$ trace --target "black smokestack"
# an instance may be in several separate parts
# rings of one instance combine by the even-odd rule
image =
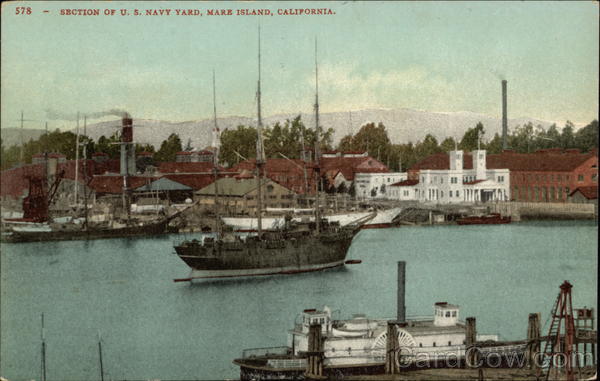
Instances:
[[[397,277],[398,275],[397,290],[397,323],[405,323],[405,271],[406,261],[399,261],[398,264]]]
[[[508,131],[507,122],[507,81],[502,79],[502,136],[502,145],[503,149],[508,149],[507,140],[507,135]]]

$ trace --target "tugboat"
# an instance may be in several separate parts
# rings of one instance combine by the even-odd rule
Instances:
[[[260,63],[260,30],[259,33],[258,48],[257,127],[257,158],[256,162],[257,198],[257,235],[249,235],[244,238],[232,234],[224,235],[218,222],[216,238],[207,237],[201,242],[197,240],[188,240],[175,247],[176,253],[192,270],[188,278],[176,279],[176,281],[190,281],[203,278],[221,278],[289,274],[327,269],[344,265],[344,261],[353,238],[367,218],[359,220],[352,224],[341,226],[337,223],[328,222],[321,218],[318,190],[316,188],[315,217],[314,222],[294,222],[289,215],[285,220],[284,227],[275,231],[264,231],[262,225],[262,200],[261,181],[265,159],[262,137]],[[318,101],[318,82],[316,77],[316,91],[315,114],[317,136],[320,136]],[[318,185],[319,175],[319,138],[315,143],[315,172]],[[219,222],[218,190],[215,186],[215,213]],[[217,178],[217,165],[215,165],[215,185]],[[214,121],[217,130],[216,106]],[[218,152],[214,157],[217,161]],[[215,88],[213,80],[213,93]]]
[[[497,213],[492,213],[488,215],[478,216],[469,216],[462,218],[456,220],[458,225],[468,225],[489,224],[507,224],[511,222],[511,216],[505,217],[501,216],[501,214]]]

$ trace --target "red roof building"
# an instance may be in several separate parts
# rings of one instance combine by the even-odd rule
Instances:
[[[159,172],[164,174],[185,173],[212,173],[214,167],[212,162],[163,162],[159,164],[158,169]],[[221,167],[219,170],[223,170]]]
[[[569,199],[571,202],[582,203],[590,203],[597,202],[598,186],[583,186],[577,188],[569,194]]]
[[[298,194],[305,194],[308,187],[308,194],[314,194],[315,190],[314,169],[312,163],[306,163],[299,159],[293,159],[274,158],[267,159],[264,168],[265,176],[274,181]],[[238,163],[229,170],[233,172],[238,172],[241,174],[254,173],[256,165],[256,160],[252,159]],[[304,169],[306,169],[306,182],[304,175]]]
[[[500,154],[493,154],[487,155],[487,169],[509,169],[510,173],[511,195],[511,200],[515,201],[536,202],[567,202],[567,197],[574,189],[582,187],[597,187],[598,160],[597,151],[589,153],[581,153],[577,150],[572,149],[563,151],[559,149],[547,149],[528,154],[505,151]],[[449,169],[449,156],[445,153],[438,153],[430,156],[408,169],[408,179],[419,180],[419,171],[429,169]],[[464,153],[463,169],[473,169],[472,154]]]

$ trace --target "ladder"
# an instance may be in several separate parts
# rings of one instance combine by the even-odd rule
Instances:
[[[560,287],[560,291],[552,308],[550,317],[552,318],[541,359],[548,362],[545,380],[549,380],[553,368],[557,366],[556,361],[559,356],[563,359],[561,364],[564,368],[567,381],[575,381],[575,375],[573,369],[573,353],[577,351],[574,341],[575,331],[571,295],[572,286],[568,281],[564,281]],[[556,369],[554,373],[557,374],[560,369]]]

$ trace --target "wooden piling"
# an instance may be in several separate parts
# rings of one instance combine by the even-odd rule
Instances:
[[[307,366],[305,374],[305,379],[310,380],[314,380],[323,379],[323,351],[322,347],[323,343],[321,335],[321,324],[311,324],[309,328],[308,341],[308,349]]]
[[[528,368],[539,368],[540,364],[540,359],[535,360],[538,355],[540,348],[540,313],[530,313],[528,320],[527,341],[528,341],[526,353],[526,360]]]
[[[478,353],[476,345],[476,317],[467,317],[466,320],[465,352],[466,351],[465,359],[467,367],[476,367],[478,362]]]
[[[398,339],[397,322],[391,321],[387,321],[387,330],[385,362],[385,374],[399,374],[399,360],[397,357],[399,354],[399,346]]]

